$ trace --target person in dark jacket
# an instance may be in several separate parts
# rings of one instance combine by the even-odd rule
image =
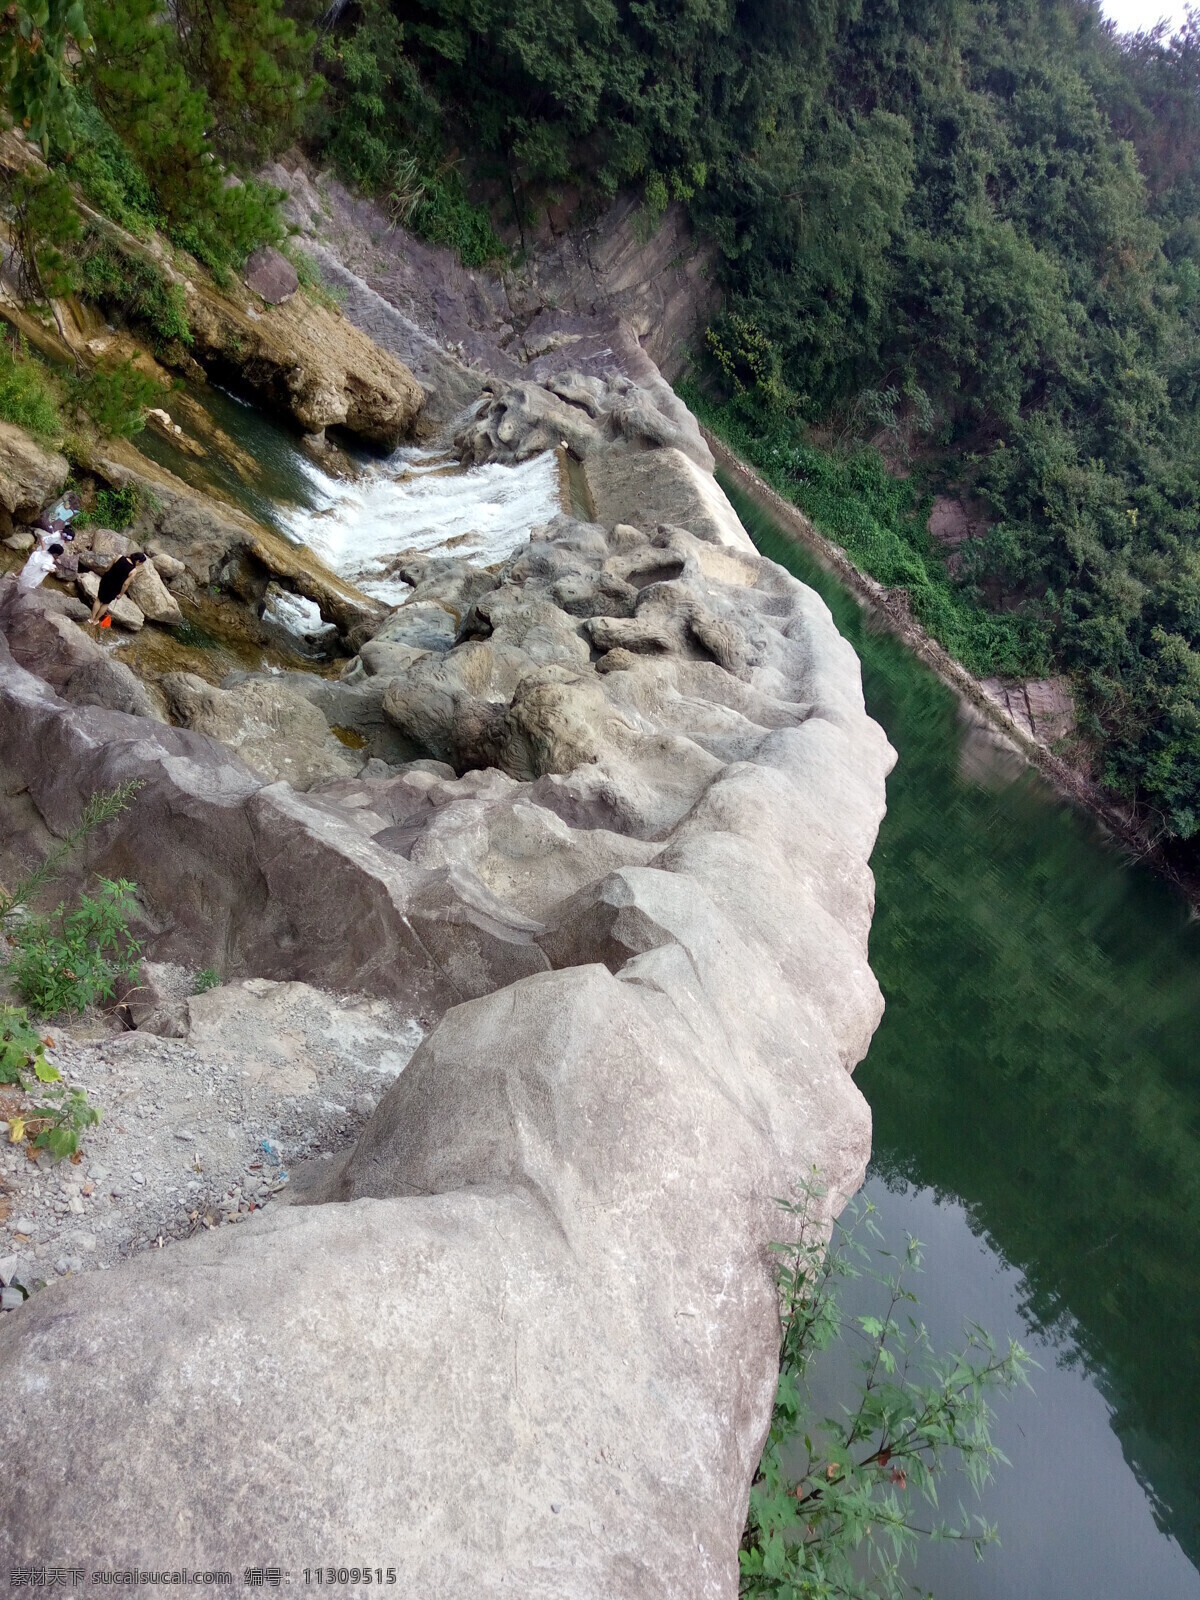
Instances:
[[[97,597],[93,604],[90,625],[101,625],[112,602],[120,596],[125,594],[139,566],[148,559],[142,551],[117,557],[100,577]]]

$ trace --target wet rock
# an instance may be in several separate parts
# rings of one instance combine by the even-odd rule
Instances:
[[[294,292],[283,302],[253,316],[209,285],[190,282],[187,306],[193,359],[225,370],[234,367],[243,386],[253,391],[264,404],[291,417],[305,433],[315,434],[336,426],[382,448],[393,448],[411,429],[423,404],[423,392],[407,367],[326,307]]]
[[[76,579],[76,586],[79,596],[90,605],[98,599],[100,578],[98,573],[91,571],[84,571],[79,573]]]
[[[248,286],[270,305],[280,305],[295,293],[300,284],[295,267],[281,252],[271,246],[262,246],[252,252],[246,262],[243,275]]]
[[[22,428],[7,422],[0,422],[0,506],[11,515],[25,521],[34,520],[45,504],[62,490],[71,469],[65,457],[38,444]]]
[[[137,567],[126,593],[139,607],[148,621],[170,626],[180,625],[183,621],[183,614],[177,601],[167,588],[157,569],[156,563],[148,560]]]
[[[108,605],[108,613],[114,624],[130,632],[140,631],[145,621],[144,614],[138,605],[127,594],[118,596]]]
[[[314,705],[282,684],[260,679],[244,682],[231,689],[217,689],[192,673],[166,673],[161,682],[172,718],[181,725],[221,741],[269,783],[285,778],[295,788],[303,790],[322,779],[356,774],[362,763],[331,734],[329,724]]]

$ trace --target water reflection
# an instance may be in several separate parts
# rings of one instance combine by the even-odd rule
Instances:
[[[868,707],[886,729],[901,758],[889,784],[889,812],[873,860],[879,892],[870,952],[888,1010],[858,1079],[874,1110],[876,1173],[892,1185],[916,1185],[962,1203],[993,1246],[987,1271],[1004,1274],[1021,1322],[1035,1335],[1070,1327],[1070,1384],[1057,1365],[1037,1381],[1037,1459],[1064,1474],[1058,1491],[1039,1467],[1009,1474],[987,1512],[1001,1523],[1005,1554],[941,1583],[941,1593],[969,1600],[997,1595],[1194,1596],[1194,1567],[1177,1564],[1172,1549],[1200,1561],[1200,1123],[1200,928],[1164,884],[1130,864],[1032,774],[999,784],[963,756],[963,726],[954,696],[896,640],[865,628],[857,605],[726,484],[760,547],[820,589],[862,657]],[[966,1272],[961,1250],[947,1270],[932,1238],[924,1289],[966,1315],[980,1275]],[[1127,1468],[1088,1479],[1075,1453],[1105,1458],[1094,1428],[1099,1406],[1108,1412],[1105,1450],[1115,1439]],[[1145,1551],[1134,1564],[1143,1579],[1116,1579],[1149,1515],[1162,1548],[1152,1576]],[[1102,1517],[1084,1503],[1092,1493],[1102,1498]],[[1094,1587],[1076,1586],[1086,1569]]]

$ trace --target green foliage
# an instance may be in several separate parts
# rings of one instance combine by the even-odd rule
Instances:
[[[47,1041],[42,1039],[32,1025],[24,1008],[0,1004],[0,1084],[11,1085],[38,1095],[42,1103],[28,1106],[10,1119],[10,1139],[19,1143],[31,1135],[34,1148],[45,1150],[56,1160],[68,1158],[78,1151],[82,1131],[99,1123],[102,1110],[89,1102],[85,1091],[63,1083],[57,1068],[44,1057]],[[33,1083],[24,1076],[29,1069],[33,1071]]]
[[[752,1491],[741,1558],[741,1594],[781,1600],[899,1600],[911,1591],[904,1575],[921,1537],[967,1542],[980,1554],[997,1532],[978,1516],[924,1526],[916,1517],[938,1509],[938,1484],[952,1468],[962,1471],[978,1496],[1004,1457],[992,1442],[990,1394],[1025,1383],[1029,1357],[1014,1341],[1001,1353],[983,1329],[969,1325],[960,1351],[939,1357],[915,1312],[916,1298],[908,1283],[921,1264],[921,1245],[909,1236],[903,1255],[881,1271],[856,1229],[879,1241],[870,1206],[850,1208],[851,1224],[836,1223],[834,1241],[826,1251],[817,1190],[808,1185],[801,1203],[786,1203],[793,1240],[778,1247],[782,1329],[780,1376],[771,1429]],[[814,1416],[809,1382],[814,1363],[838,1341],[859,1344],[855,1400],[838,1415]],[[865,1275],[881,1285],[886,1303],[882,1316],[845,1317],[838,1303],[838,1284]]]
[[[208,968],[198,971],[193,977],[193,994],[198,995],[202,994],[221,985],[222,980],[219,973],[213,968]]]
[[[801,508],[824,535],[843,547],[857,566],[887,587],[906,591],[916,620],[977,676],[1041,677],[1049,668],[1051,639],[1038,612],[995,612],[982,603],[976,593],[949,578],[943,556],[926,530],[929,504],[912,479],[893,478],[875,450],[860,448],[847,453],[822,450],[810,443],[802,426],[779,413],[764,411],[752,400],[738,404],[715,404],[692,384],[679,386],[690,407],[781,494]]]
[[[57,1161],[69,1158],[79,1149],[81,1132],[99,1123],[102,1111],[90,1102],[84,1090],[64,1085],[45,1096],[42,1104],[33,1106],[26,1115],[26,1122],[37,1129],[32,1142],[35,1148],[46,1150]]]
[[[57,441],[63,435],[57,400],[44,366],[30,355],[23,339],[18,339],[15,350],[10,340],[0,340],[0,419],[20,426],[41,437]]]
[[[55,152],[66,164],[71,180],[78,184],[84,195],[95,207],[132,234],[145,236],[160,220],[159,207],[149,180],[85,93],[78,93],[71,107],[68,148]]]
[[[55,1068],[45,1060],[45,1042],[30,1022],[25,1008],[0,1003],[0,1085],[27,1086],[25,1074],[32,1069],[39,1082],[51,1082],[58,1076]]]
[[[29,906],[41,890],[57,879],[71,855],[95,832],[127,811],[133,799],[143,786],[143,781],[134,779],[126,782],[110,790],[93,792],[85,806],[79,822],[56,843],[39,865],[21,879],[12,892],[0,891],[0,918],[21,906]],[[112,523],[105,524],[115,529],[124,524]]]
[[[75,399],[104,434],[124,438],[131,437],[145,428],[145,411],[162,399],[162,390],[157,382],[139,370],[128,359],[114,366],[98,367],[85,377],[75,380],[72,386]]]
[[[395,220],[429,240],[456,250],[467,266],[484,266],[507,255],[485,209],[470,202],[459,168],[441,158],[441,114],[404,49],[405,28],[379,0],[366,0],[351,33],[324,41],[322,55],[334,86],[324,118],[313,127],[340,172],[349,181],[379,196]]]
[[[186,345],[191,342],[183,293],[179,285],[169,283],[158,268],[144,257],[120,250],[108,240],[92,233],[87,240],[82,259],[82,285],[84,294],[111,315],[118,315],[143,326],[153,335],[157,346],[162,347],[176,340]]]
[[[42,301],[67,296],[78,287],[78,271],[73,249],[81,235],[81,226],[68,181],[61,173],[31,170],[3,178],[3,200],[13,239],[20,257],[23,288],[27,294]]]
[[[68,51],[86,49],[90,42],[83,0],[15,0],[0,17],[0,81],[11,117],[46,154],[67,123],[72,95],[71,76],[67,65]]]
[[[190,82],[204,91],[211,120],[210,135],[224,154],[255,163],[274,155],[290,143],[323,90],[323,80],[310,71],[316,33],[300,28],[292,15],[285,15],[282,0],[177,0],[173,10],[176,50]]]
[[[24,1001],[44,1015],[81,1011],[101,1000],[114,998],[117,982],[132,977],[139,966],[141,947],[129,932],[129,919],[137,914],[133,882],[100,879],[96,896],[83,895],[74,912],[61,903],[51,918],[34,918],[20,925],[11,936],[15,951],[7,966]]]
[[[496,234],[486,210],[470,202],[460,172],[455,168],[433,172],[425,178],[421,195],[411,209],[408,221],[414,231],[432,243],[444,245],[456,251],[467,267],[481,267],[508,255],[503,242]]]
[[[144,178],[173,238],[217,272],[239,264],[258,243],[278,241],[284,232],[276,213],[277,195],[253,181],[234,180],[214,155],[227,134],[230,154],[268,152],[280,137],[285,143],[306,102],[307,92],[291,61],[304,39],[279,15],[277,0],[234,0],[208,7],[200,38],[186,48],[172,16],[152,0],[91,0],[89,15],[95,46],[84,65],[90,99]],[[221,98],[249,84],[262,91],[264,99],[237,107]],[[269,128],[258,120],[261,109],[278,118],[281,98],[296,113]],[[127,181],[117,186],[128,198]]]
[[[142,502],[142,493],[136,483],[130,483],[118,489],[102,489],[97,492],[94,511],[77,514],[74,525],[77,529],[93,524],[120,532],[134,524],[139,516]]]

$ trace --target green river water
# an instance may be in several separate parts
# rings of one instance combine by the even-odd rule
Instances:
[[[927,1245],[919,1309],[942,1349],[954,1343],[966,1318],[1023,1341],[1040,1363],[1031,1392],[1000,1404],[996,1438],[1010,1460],[978,1506],[964,1487],[963,1502],[998,1524],[1002,1543],[977,1564],[967,1551],[939,1545],[923,1552],[917,1577],[941,1600],[1200,1600],[1200,925],[1162,881],[1134,865],[1018,761],[1006,760],[964,718],[955,696],[892,635],[873,629],[853,598],[727,481],[722,483],[760,548],[820,592],[861,658],[866,702],[899,754],[873,864],[878,890],[870,956],[887,1001],[886,1015],[856,1078],[874,1112],[874,1159],[867,1188],[891,1242],[911,1232]],[[229,475],[228,490],[254,513],[276,521],[279,503],[311,503],[311,474],[291,437],[241,402],[211,390],[204,397],[219,421],[257,457],[264,479],[252,489]],[[942,1509],[953,1518],[958,1490],[944,1495]],[[175,452],[150,445],[177,471]]]
[[[1011,1461],[978,1507],[964,1488],[963,1502],[998,1524],[1002,1543],[979,1564],[963,1548],[930,1547],[918,1572],[940,1600],[1187,1600],[1200,1596],[1200,927],[1169,887],[1107,844],[1092,824],[970,727],[953,693],[895,638],[871,627],[855,600],[727,481],[723,484],[760,549],[820,591],[862,659],[866,703],[900,755],[888,785],[888,811],[872,861],[878,890],[870,953],[888,1008],[857,1081],[873,1108],[874,1152],[869,1191],[891,1242],[911,1232],[927,1245],[920,1309],[942,1347],[952,1343],[966,1318],[1021,1338],[1039,1362],[1031,1393],[1000,1404],[996,1438]]]

